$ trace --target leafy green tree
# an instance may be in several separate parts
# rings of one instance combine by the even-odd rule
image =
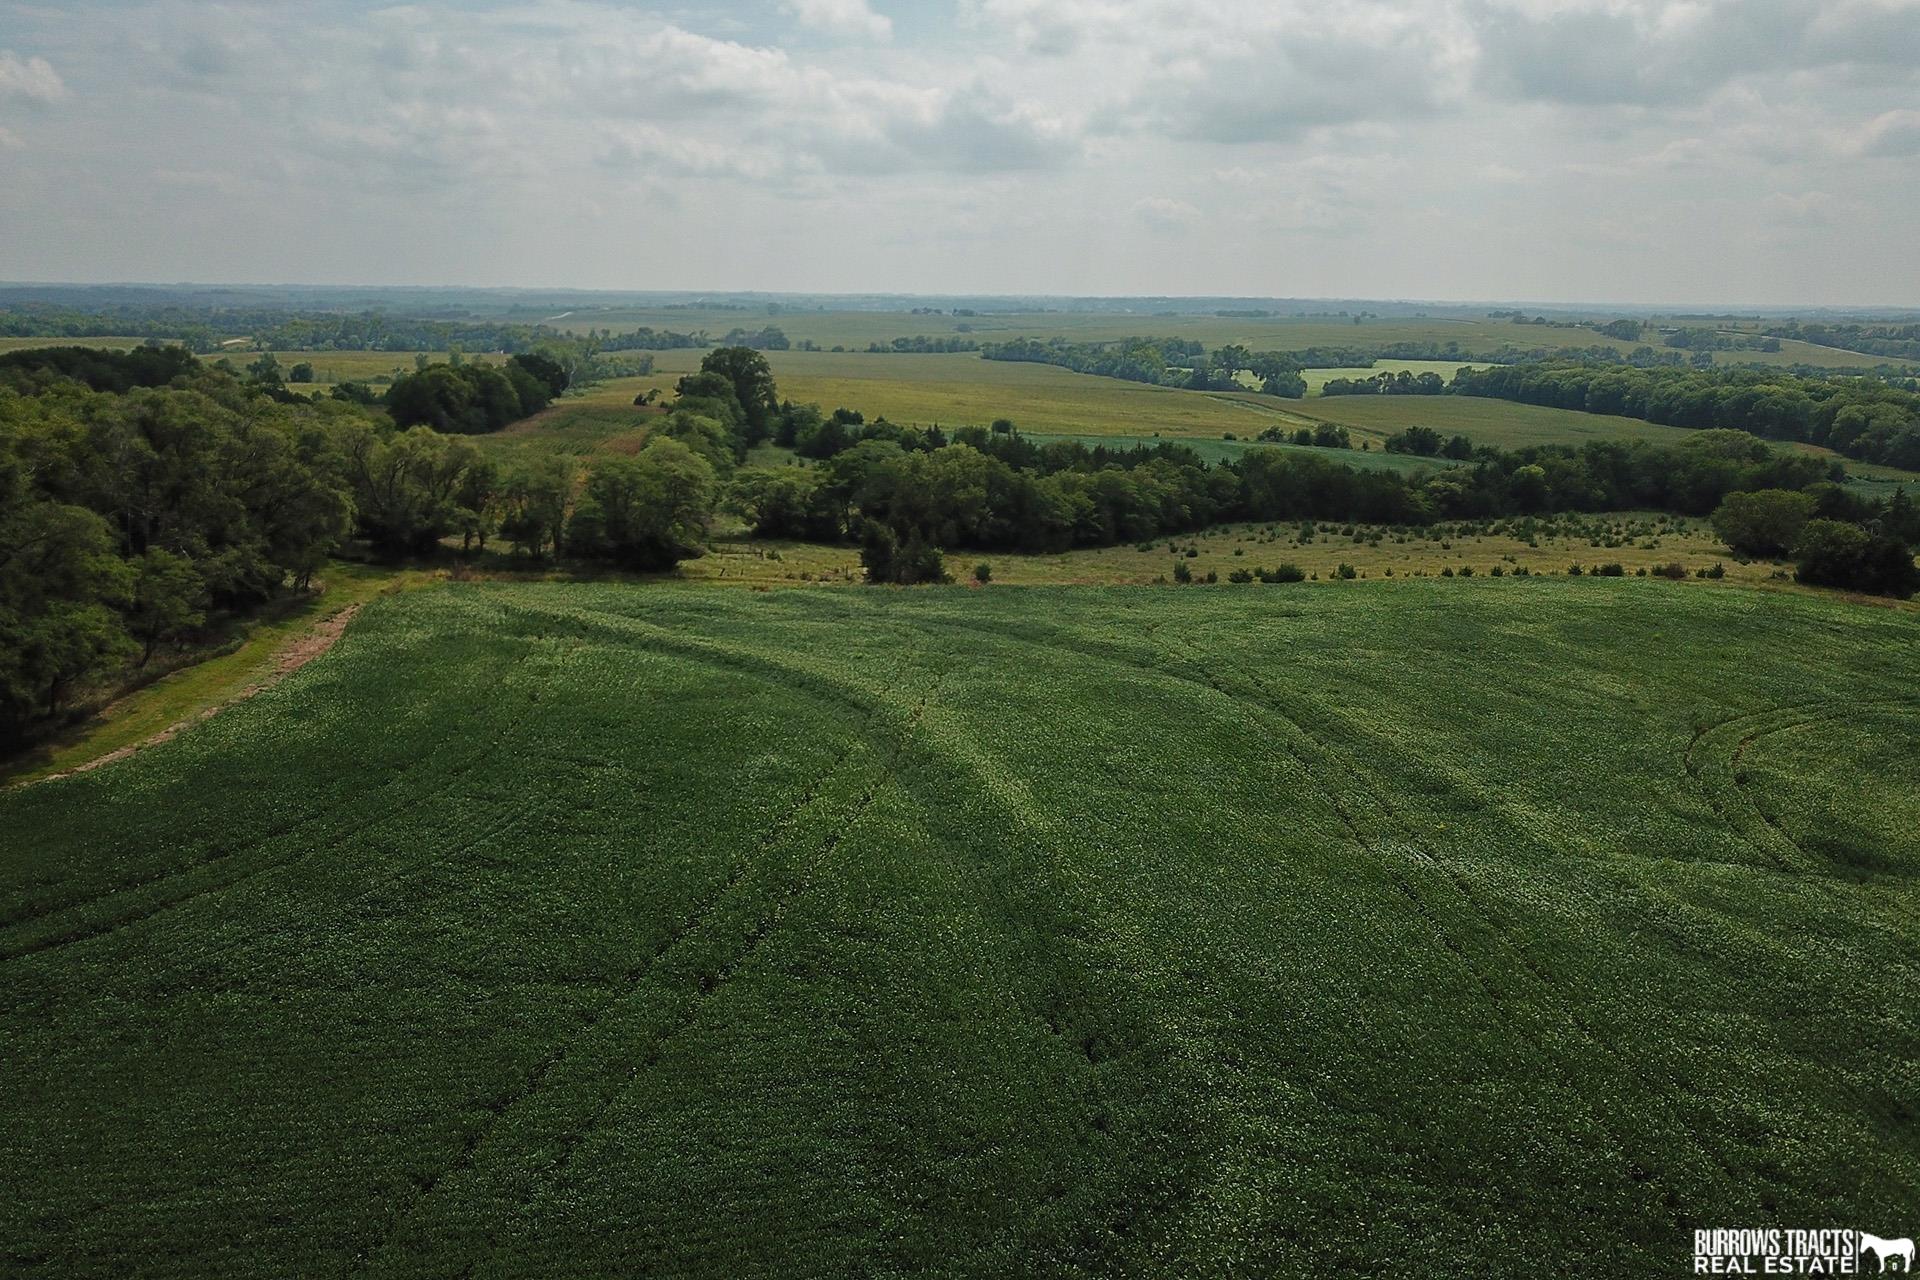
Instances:
[[[562,546],[577,477],[572,460],[550,455],[510,473],[501,488],[500,535],[508,539],[515,551],[538,558]]]
[[[1775,489],[1750,492],[1731,491],[1712,514],[1711,522],[1717,535],[1735,552],[1748,555],[1770,557],[1784,555],[1797,544],[1803,529],[1815,513],[1815,499],[1807,493]]]
[[[631,570],[662,570],[701,553],[718,489],[712,466],[679,441],[655,437],[632,459],[613,458],[596,464],[588,474],[582,498],[569,525],[567,546],[575,554],[606,559]]]
[[[265,387],[278,388],[284,386],[285,379],[280,365],[273,351],[265,351],[247,367],[247,374],[252,381]]]
[[[390,554],[427,552],[461,526],[459,494],[468,469],[478,461],[479,454],[466,442],[419,427],[385,437],[363,426],[350,434],[343,449],[345,470],[351,486],[362,531],[380,549]]]
[[[1911,548],[1895,539],[1874,534],[1859,525],[1838,521],[1817,519],[1807,522],[1793,551],[1798,582],[1908,599],[1920,586],[1920,569],[1916,569]]]
[[[0,731],[14,738],[38,708],[51,715],[59,710],[62,694],[72,683],[98,673],[130,655],[134,648],[117,611],[126,597],[130,574],[114,551],[114,538],[105,521],[93,512],[70,505],[30,500],[20,468],[8,465],[0,478],[10,499],[0,511]]]
[[[314,366],[308,362],[299,362],[292,366],[288,373],[288,382],[295,384],[310,384],[315,381],[316,373]]]
[[[742,414],[741,433],[744,443],[750,447],[767,439],[773,434],[779,404],[775,380],[766,358],[758,351],[745,346],[724,346],[705,354],[701,364],[701,373],[717,375],[727,380]]]
[[[736,473],[728,492],[727,507],[749,521],[756,537],[836,541],[842,536],[840,506],[820,469],[791,466],[778,468],[746,468]]]
[[[131,562],[131,587],[125,622],[131,634],[142,646],[139,665],[146,666],[160,643],[176,640],[205,622],[206,590],[200,575],[189,559],[154,547]]]

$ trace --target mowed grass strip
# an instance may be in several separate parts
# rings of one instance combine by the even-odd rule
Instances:
[[[457,585],[376,600],[329,655],[192,732],[101,771],[0,796],[0,1035],[6,1046],[0,1153],[14,1173],[0,1218],[7,1265],[26,1274],[196,1276],[278,1274],[1324,1274],[1399,1266],[1421,1274],[1528,1274],[1542,1256],[1578,1273],[1668,1276],[1701,1222],[1897,1222],[1920,1175],[1914,1095],[1918,798],[1899,765],[1920,745],[1920,620],[1825,599],[1623,580],[1477,580],[1326,589],[727,592],[625,585]]]

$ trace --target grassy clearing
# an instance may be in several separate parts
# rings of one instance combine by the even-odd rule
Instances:
[[[1692,434],[1689,430],[1644,422],[1636,419],[1522,404],[1485,397],[1448,396],[1372,396],[1318,397],[1298,403],[1298,414],[1346,426],[1355,437],[1379,441],[1412,425],[1427,425],[1446,434],[1465,434],[1477,445],[1492,445],[1508,449],[1541,444],[1578,444],[1593,440],[1639,440],[1673,445]]]
[[[456,586],[376,600],[327,658],[167,744],[91,774],[0,795],[0,1030],[7,1047],[0,1152],[12,1174],[0,1224],[10,1270],[80,1275],[811,1274],[1531,1274],[1544,1256],[1573,1274],[1670,1276],[1700,1223],[1899,1222],[1920,1174],[1917,923],[1920,619],[1826,600],[1626,579],[1375,582],[1360,590],[731,592],[603,586]]]
[[[1308,385],[1308,396],[1318,396],[1328,381],[1340,378],[1365,379],[1384,373],[1406,372],[1413,374],[1432,372],[1449,381],[1462,368],[1480,367],[1464,362],[1409,360],[1382,360],[1369,367],[1333,368],[1317,368],[1304,370],[1302,375]]]
[[[1235,570],[1272,569],[1291,562],[1322,583],[1335,584],[1343,563],[1369,582],[1393,578],[1508,575],[1523,567],[1535,575],[1565,575],[1576,562],[1586,571],[1618,562],[1628,576],[1678,563],[1688,572],[1687,586],[1739,584],[1785,586],[1790,568],[1771,562],[1738,563],[1703,521],[1648,512],[1621,512],[1532,522],[1502,521],[1411,529],[1345,524],[1235,524],[1148,543],[1043,554],[955,551],[947,554],[948,571],[959,581],[968,581],[977,562],[988,562],[995,585],[1145,585],[1170,581],[1175,561],[1184,561],[1198,580],[1213,572],[1222,588],[1242,589],[1227,579]],[[678,577],[690,582],[764,588],[856,584],[862,580],[857,548],[750,539],[737,532],[717,539],[705,557],[681,564]],[[1719,566],[1725,577],[1703,584],[1692,574]],[[1337,584],[1341,590],[1367,589],[1357,580]],[[1254,583],[1247,590],[1297,589]]]
[[[1063,434],[1221,438],[1222,434],[1250,435],[1285,418],[1285,407],[1269,398],[1248,395],[1243,403],[1181,390],[1084,375],[1052,366],[980,360],[977,356],[846,355],[788,352],[769,355],[783,397],[831,408],[845,406],[908,425],[986,425],[1000,416],[1010,418],[1023,430]],[[669,384],[681,372],[698,366],[699,352],[666,352],[660,362],[660,378]]]
[[[1110,435],[1060,435],[1023,431],[1026,437],[1039,443],[1055,440],[1072,440],[1091,447],[1127,448],[1139,445],[1151,447],[1163,443],[1174,443],[1189,448],[1209,462],[1236,459],[1249,448],[1277,448],[1289,454],[1305,454],[1363,469],[1379,469],[1405,472],[1457,465],[1449,459],[1386,453],[1381,448],[1334,450],[1274,443],[1246,437],[1216,440],[1200,437],[1153,437]]]
[[[313,364],[316,376],[315,388],[322,391],[339,382],[358,381],[379,384],[389,382],[398,374],[414,372],[418,355],[424,354],[433,362],[443,362],[448,358],[445,352],[327,351],[282,351],[274,353],[284,372],[301,362]],[[260,357],[256,352],[228,353],[227,357],[242,368]],[[507,357],[498,354],[476,353],[464,357],[478,363],[503,363]],[[303,390],[300,384],[289,387],[295,391]],[[207,359],[219,359],[219,355],[210,355]]]
[[[1720,566],[1728,583],[1778,583],[1783,566],[1766,562],[1737,563],[1705,522],[1647,512],[1623,512],[1528,522],[1515,520],[1402,529],[1334,523],[1228,525],[1144,544],[1078,550],[1052,555],[1006,556],[952,553],[948,566],[960,577],[981,558],[991,562],[996,583],[1134,585],[1170,580],[1176,560],[1184,561],[1197,579],[1213,572],[1226,587],[1231,572],[1293,564],[1322,582],[1335,580],[1343,563],[1367,579],[1441,576],[1445,573],[1485,576],[1525,568],[1532,574],[1565,575],[1576,562],[1584,571],[1618,562],[1628,576],[1680,563],[1688,573]]]

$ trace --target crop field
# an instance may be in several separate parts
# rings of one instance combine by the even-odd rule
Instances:
[[[783,398],[832,408],[847,407],[907,425],[984,425],[1005,416],[1023,430],[1075,435],[1188,436],[1257,435],[1265,426],[1298,421],[1291,410],[1301,402],[1257,396],[1215,397],[1185,390],[1086,375],[1049,365],[983,360],[973,355],[839,355],[831,353],[777,352],[767,354]],[[702,354],[695,351],[660,352],[657,380],[668,387],[683,372],[697,368]]]
[[[654,1274],[1532,1274],[1675,1275],[1702,1222],[1901,1223],[1920,1179],[1920,899],[1920,617],[1823,598],[1636,580],[1485,579],[1288,588],[733,592],[633,585],[452,585],[375,599],[329,655],[182,736],[92,773],[0,794],[0,1263],[9,1273],[119,1276]]]

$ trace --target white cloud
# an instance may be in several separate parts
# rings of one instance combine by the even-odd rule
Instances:
[[[1909,156],[1920,155],[1920,111],[1909,109],[1898,109],[1883,113],[1869,122],[1861,132],[1856,144],[1859,153],[1872,156]]]
[[[0,50],[0,100],[15,98],[48,105],[60,102],[70,95],[60,75],[44,57],[35,56],[24,59],[12,50]]]
[[[889,40],[893,32],[891,19],[873,10],[866,0],[785,0],[785,8],[807,26],[843,37],[881,41]]]
[[[1152,230],[1167,232],[1184,230],[1192,227],[1203,219],[1199,209],[1187,202],[1163,196],[1154,196],[1136,201],[1131,210],[1135,218]]]

